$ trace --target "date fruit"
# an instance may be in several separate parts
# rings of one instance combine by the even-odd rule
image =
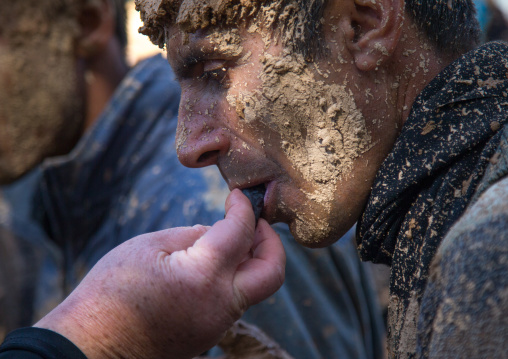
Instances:
[[[264,197],[266,190],[265,186],[262,184],[253,187],[247,188],[242,189],[243,194],[247,196],[251,203],[255,216],[256,224],[260,216],[264,205]]]

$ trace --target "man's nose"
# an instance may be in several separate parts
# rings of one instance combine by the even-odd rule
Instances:
[[[179,117],[176,147],[178,157],[180,161],[184,166],[194,168],[204,167],[217,164],[219,156],[227,154],[230,146],[229,133],[225,128],[214,123],[214,121],[197,115],[194,119]]]

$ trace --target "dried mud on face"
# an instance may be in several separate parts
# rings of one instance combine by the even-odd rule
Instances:
[[[334,215],[337,187],[340,181],[350,176],[355,160],[371,147],[372,139],[367,129],[364,117],[356,105],[351,91],[344,85],[339,85],[327,80],[329,74],[322,75],[317,63],[308,61],[293,48],[298,38],[291,38],[288,34],[300,33],[297,28],[302,25],[303,11],[294,11],[298,3],[284,7],[278,2],[268,4],[246,1],[239,4],[229,0],[219,1],[185,0],[179,4],[165,0],[138,0],[137,4],[145,23],[144,31],[155,43],[162,41],[161,27],[168,18],[174,19],[182,32],[185,46],[187,35],[204,28],[209,34],[208,39],[220,52],[238,55],[243,52],[242,37],[238,35],[238,29],[257,35],[262,39],[265,51],[260,57],[252,56],[247,61],[261,62],[261,72],[256,76],[262,84],[255,90],[241,86],[229,88],[226,97],[230,107],[235,109],[240,121],[239,127],[251,128],[255,132],[260,125],[269,129],[280,137],[280,149],[306,185],[301,189],[312,208],[296,213],[297,219],[291,229],[294,234],[309,244],[318,243],[320,238],[328,238],[334,230],[330,225],[330,220]],[[277,19],[284,18],[283,28],[275,35],[271,27]],[[178,145],[184,145],[188,132],[183,123]],[[282,44],[280,53],[273,53],[268,50]],[[261,138],[259,142],[263,148],[265,141]],[[278,203],[283,208],[285,203]],[[248,17],[249,21],[241,21]]]
[[[363,117],[356,107],[353,97],[344,86],[326,84],[317,80],[301,56],[285,54],[281,56],[273,56],[266,54],[263,60],[263,69],[261,74],[262,88],[255,93],[244,93],[235,99],[230,99],[236,106],[237,112],[242,114],[246,123],[263,122],[281,137],[281,149],[286,155],[295,170],[299,172],[304,180],[312,188],[302,189],[310,202],[320,208],[318,216],[303,212],[294,230],[299,238],[304,238],[310,243],[317,242],[319,238],[324,238],[330,235],[331,228],[328,222],[336,200],[335,193],[339,181],[349,175],[355,159],[370,147],[370,139]]]

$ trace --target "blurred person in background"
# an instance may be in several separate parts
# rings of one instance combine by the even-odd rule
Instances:
[[[508,25],[506,15],[495,0],[475,0],[475,4],[477,11],[477,17],[480,24],[483,35],[483,39],[485,42],[497,40],[508,41]]]

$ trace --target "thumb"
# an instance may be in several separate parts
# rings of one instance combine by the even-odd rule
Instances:
[[[216,259],[220,261],[217,265],[221,265],[226,269],[236,268],[250,251],[254,240],[255,218],[250,202],[244,194],[238,189],[234,189],[229,195],[226,201],[226,215],[225,219],[217,222],[196,242],[195,247],[200,247]]]
[[[260,219],[257,227],[254,242],[252,249],[252,257],[240,264],[234,278],[234,283],[235,287],[240,293],[249,306],[258,303],[274,293],[280,288],[284,281],[286,260],[284,248],[279,236],[264,219]]]

